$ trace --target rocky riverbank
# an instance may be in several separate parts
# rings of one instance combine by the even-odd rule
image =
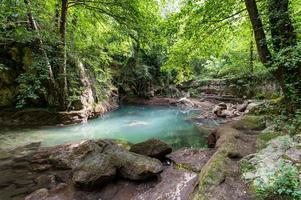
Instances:
[[[38,142],[11,150],[0,150],[0,199],[52,200],[57,199],[67,200],[71,199],[86,200],[94,199],[111,200],[150,200],[154,199],[181,200],[199,199],[204,200],[230,200],[234,199],[243,200],[255,199],[254,193],[250,192],[248,183],[241,179],[241,159],[256,152],[258,135],[265,127],[265,122],[261,117],[244,115],[255,106],[251,101],[243,104],[212,102],[199,103],[190,99],[180,99],[168,105],[186,106],[194,105],[190,108],[197,108],[206,104],[201,115],[196,119],[190,119],[197,123],[203,120],[221,119],[224,124],[214,129],[208,129],[208,145],[212,149],[203,149],[183,148],[173,152],[168,145],[155,139],[132,145],[110,140],[85,141],[48,148],[42,148]],[[239,111],[240,115],[235,117],[231,116],[222,117],[217,115],[231,109]],[[198,124],[200,129],[204,128],[202,124]],[[213,118],[205,117],[210,114]]]
[[[87,122],[87,120],[101,116],[108,112],[118,108],[119,106],[116,100],[109,100],[111,101],[106,101],[96,104],[86,104],[82,109],[78,110],[59,112],[49,109],[40,109],[36,108],[19,110],[15,109],[4,109],[0,110],[0,127],[33,127],[46,126],[67,125],[83,123]],[[224,103],[222,100],[212,100],[192,98],[177,98],[155,97],[150,99],[146,99],[133,97],[129,97],[123,100],[123,103],[128,104],[152,106],[173,106],[182,107],[185,109],[193,109],[201,111],[202,114],[197,117],[193,118],[193,122],[199,123],[204,120],[216,120],[221,119],[225,122],[238,119],[260,103],[255,101],[244,101],[242,104],[241,101],[236,101]]]
[[[110,200],[114,199],[119,200],[142,199],[191,199],[194,190],[198,183],[198,173],[203,165],[207,162],[213,152],[209,150],[202,151],[190,149],[181,149],[170,155],[172,162],[165,158],[165,154],[170,153],[171,149],[168,145],[156,140],[152,140],[132,146],[129,152],[122,145],[110,140],[89,141],[78,143],[69,144],[48,148],[41,148],[39,143],[35,143],[25,146],[17,148],[11,151],[1,151],[0,158],[1,162],[0,167],[0,199],[24,199],[28,200],[57,199],[65,200],[78,199],[84,200],[97,199]],[[190,170],[190,164],[199,166],[194,170]],[[180,159],[186,159],[185,168]],[[159,154],[161,161],[150,156],[158,157]],[[138,151],[140,154],[134,153]]]
[[[142,200],[161,199],[172,200],[179,199],[183,200],[198,199],[237,199],[253,199],[248,189],[248,185],[240,179],[239,160],[243,157],[255,151],[256,135],[264,126],[257,117],[247,117],[242,120],[223,125],[210,134],[216,139],[215,148],[209,149],[201,149],[183,148],[173,152],[167,144],[157,140],[150,140],[133,145],[126,145],[110,140],[85,141],[48,148],[42,148],[39,143],[35,143],[8,151],[0,150],[0,199],[52,200],[57,199],[67,200],[80,199],[88,200],[92,199],[113,200]]]
[[[257,133],[258,135],[263,128],[264,130],[265,124],[261,117],[254,116],[247,116],[240,120],[227,123],[221,126],[212,133],[209,138],[214,138],[216,142],[213,145],[216,150],[214,154],[202,169],[201,173],[199,175],[199,188],[194,198],[196,200],[231,200],[235,199],[240,200],[250,200],[255,198],[251,192],[250,192],[248,184],[241,179],[240,161],[243,157],[256,152]]]

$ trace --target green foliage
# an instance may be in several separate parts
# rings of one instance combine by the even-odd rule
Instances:
[[[45,87],[45,81],[46,83],[48,77],[47,75],[47,71],[45,68],[45,63],[44,61],[39,58],[41,57],[35,56],[32,64],[28,66],[28,68],[25,73],[22,73],[17,79],[17,80],[19,84],[19,93],[17,97],[17,102],[16,106],[17,108],[21,108],[25,106],[30,106],[36,104],[38,102],[45,101],[45,96],[46,98],[47,91]]]
[[[67,27],[66,42],[68,58],[68,78],[70,99],[78,99],[82,91],[78,86],[78,75],[72,69],[72,57],[76,57],[81,60],[98,83],[97,94],[107,99],[111,90],[115,89],[112,83],[119,88],[123,85],[125,90],[130,88],[130,92],[147,96],[151,89],[158,86],[162,88],[161,94],[171,85],[178,85],[189,80],[212,78],[226,78],[231,79],[242,78],[243,82],[238,82],[238,91],[246,91],[246,88],[253,88],[257,83],[250,79],[267,78],[268,74],[280,66],[285,66],[288,73],[301,65],[301,46],[289,47],[278,52],[273,52],[273,67],[268,71],[260,62],[256,50],[253,32],[243,1],[229,0],[224,1],[212,0],[208,1],[186,0],[181,1],[131,0],[95,0],[91,1],[69,1],[67,20]],[[62,44],[59,28],[60,6],[61,1],[55,0],[46,1],[38,0],[29,0],[29,6],[23,1],[2,0],[0,6],[0,48],[5,49],[0,57],[8,57],[6,52],[10,52],[13,47],[20,45],[29,47],[37,55],[41,55],[36,59],[45,60],[44,55],[40,50],[44,49],[53,68],[55,80],[59,80],[58,68],[61,58],[59,51]],[[19,78],[20,88],[19,101],[23,104],[32,103],[39,99],[43,102],[50,89],[45,78],[46,72],[42,74],[24,70]],[[297,82],[298,74],[285,76],[284,80],[289,94],[289,98],[300,104],[300,95],[296,89],[301,83]],[[300,1],[292,0],[290,6],[290,12],[296,27],[297,37],[300,38]],[[269,13],[266,4],[269,1],[257,2],[264,22],[268,22]],[[32,14],[38,25],[38,30],[31,30],[28,21],[28,13]],[[1,60],[0,64],[11,67],[17,64],[12,62],[13,58],[4,58],[5,62]],[[268,35],[269,46],[272,46],[273,38]],[[253,94],[258,92],[249,89],[248,93]],[[265,94],[261,93],[256,96],[261,99]],[[135,63],[129,63],[130,59],[135,59]],[[33,92],[25,91],[32,87]],[[271,27],[265,26],[267,30]],[[41,92],[37,92],[41,88]]]
[[[242,174],[250,171],[254,170],[254,166],[247,160],[243,159],[240,161],[240,170]]]
[[[301,87],[301,83],[299,79],[300,78],[300,74],[296,73],[284,73],[287,72],[293,72],[298,71],[300,70],[301,62],[301,44],[298,44],[300,45],[287,47],[276,53],[274,53],[273,60],[273,67],[270,69],[271,71],[276,70],[282,66],[284,66],[283,79],[287,91],[285,93],[287,99],[291,102],[296,102],[294,103],[298,105],[299,109],[301,104],[300,91]]]
[[[299,109],[292,114],[288,113],[285,111],[284,111],[279,115],[275,117],[274,117],[273,121],[276,126],[277,127],[275,127],[277,131],[281,131],[289,133],[291,135],[295,135],[300,133],[301,131],[301,110]]]
[[[111,95],[112,91],[116,90],[115,86],[112,83],[112,76],[110,70],[108,69],[94,68],[96,82],[95,85],[96,94],[98,98],[98,101],[104,100],[108,100]]]
[[[301,131],[301,113],[300,109],[297,109],[293,112],[288,112],[286,108],[286,105],[284,101],[284,98],[285,97],[281,96],[276,99],[272,100],[261,105],[260,106],[259,108],[254,111],[254,114],[264,116],[265,120],[270,122],[271,124],[275,126],[275,131],[284,133],[285,134],[295,135],[300,133]]]
[[[71,102],[79,100],[82,90],[79,75],[74,67],[73,57],[77,57],[84,65],[88,70],[89,77],[92,77],[95,88],[95,92],[98,100],[108,99],[115,88],[112,84],[112,67],[116,62],[119,65],[124,65],[127,59],[136,55],[136,50],[143,50],[146,55],[152,55],[160,44],[162,39],[158,33],[158,28],[161,18],[158,5],[155,0],[140,1],[138,0],[129,0],[119,1],[113,0],[97,1],[69,1],[69,7],[67,15],[67,32],[66,36],[67,50],[67,70],[69,99]],[[44,50],[50,62],[54,74],[55,82],[59,80],[61,76],[58,69],[62,60],[60,55],[61,37],[59,31],[60,5],[61,1],[53,0],[45,2],[40,0],[34,1],[29,0],[28,4],[24,1],[18,1],[2,0],[0,6],[0,47],[4,49],[0,56],[5,58],[0,64],[11,68],[15,67],[18,68],[20,74],[18,80],[20,87],[18,87],[18,100],[17,107],[45,104],[50,93],[49,81],[49,74],[45,60]],[[34,62],[27,66],[21,61],[6,53],[10,52],[14,45],[29,47],[37,56]],[[147,70],[148,60],[141,62],[141,73],[138,71],[132,74],[140,76],[140,78],[148,76],[147,81],[149,80],[151,71]],[[31,13],[37,25],[38,30],[33,30],[29,23],[28,13]],[[159,58],[155,55],[154,59]],[[39,71],[43,68],[43,72]]]
[[[301,199],[301,191],[299,179],[299,174],[298,169],[294,166],[290,164],[282,163],[279,169],[274,174],[270,176],[268,181],[267,182],[260,179],[256,179],[253,186],[258,197],[264,199],[270,197],[275,197],[279,196],[290,197],[296,200],[297,200]]]
[[[178,83],[189,80],[196,77],[202,78],[219,77],[226,75],[238,75],[242,72],[249,73],[248,64],[249,44],[252,39],[251,31],[249,23],[244,18],[244,13],[242,12],[243,4],[230,0],[221,2],[213,0],[214,1],[206,1],[202,3],[198,1],[186,1],[179,13],[170,14],[166,28],[165,34],[169,37],[170,48],[168,50],[168,58],[163,67],[164,70],[169,70],[176,69],[179,74],[176,79]],[[195,71],[195,60],[202,61],[197,64],[198,70]],[[254,58],[256,66],[259,61]]]

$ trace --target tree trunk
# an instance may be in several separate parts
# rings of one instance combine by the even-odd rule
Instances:
[[[294,28],[292,21],[290,17],[289,6],[289,0],[268,0],[267,3],[269,14],[269,23],[271,28],[271,32],[273,48],[274,52],[286,59],[280,62],[275,61],[273,65],[278,67],[277,75],[279,80],[282,81],[282,87],[287,103],[291,109],[294,109],[294,104],[300,104],[301,90],[301,60],[295,63],[291,63],[291,60],[296,60],[299,58],[293,56],[297,45],[297,35]],[[284,62],[289,64],[284,65]]]
[[[245,0],[246,7],[250,18],[254,33],[258,53],[261,61],[265,66],[269,66],[270,64],[271,58],[271,54],[269,50],[267,45],[266,34],[265,34],[263,26],[255,0]]]
[[[250,46],[250,55],[249,60],[250,58],[249,62],[249,66],[251,75],[255,74],[254,73],[254,49],[253,38],[252,39],[251,37]],[[253,35],[252,33],[252,38],[253,36]]]
[[[24,0],[24,3],[28,6],[29,10],[28,14],[27,14],[30,26],[32,30],[36,31],[38,37],[37,38],[37,42],[40,50],[45,60],[48,71],[48,84],[49,84],[47,101],[50,106],[56,106],[58,102],[57,101],[57,87],[54,76],[52,68],[46,51],[43,47],[43,42],[40,35],[38,26],[36,21],[34,18],[30,8],[31,6],[29,0]]]
[[[68,101],[68,95],[67,76],[66,72],[67,64],[67,55],[66,36],[66,30],[67,18],[68,4],[68,0],[62,0],[61,9],[61,14],[59,31],[61,38],[61,58],[62,59],[59,66],[59,77],[60,97],[60,105],[62,110],[66,110],[67,109]]]
[[[295,46],[297,43],[297,36],[291,21],[289,13],[289,4],[288,0],[268,0],[269,21],[271,30],[272,41],[274,50],[276,51],[280,51],[280,50],[288,47]]]
[[[255,37],[258,53],[262,63],[268,68],[273,67],[271,72],[278,82],[281,88],[290,111],[293,110],[296,106],[300,107],[301,85],[301,61],[297,62],[297,64],[292,64],[290,67],[286,66],[282,63],[276,62],[272,57],[271,52],[268,47],[267,41],[262,22],[255,0],[244,0],[246,5],[247,10],[251,21]],[[288,0],[268,0],[267,2],[269,14],[269,27],[271,27],[271,32],[273,47],[273,51],[277,54],[282,53],[288,60],[290,63],[290,58],[294,59],[290,54],[295,50],[294,47],[297,43],[297,38],[289,14]]]
[[[59,0],[57,0],[55,5],[55,9],[54,22],[54,28],[57,30],[60,24],[60,7]]]

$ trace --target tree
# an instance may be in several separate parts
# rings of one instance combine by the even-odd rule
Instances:
[[[29,0],[24,0],[25,5],[27,5],[28,9],[28,15],[27,13],[29,23],[32,30],[36,32],[37,36],[37,42],[40,50],[45,60],[48,71],[48,77],[49,87],[50,89],[47,97],[50,105],[52,106],[57,105],[58,102],[56,100],[57,92],[57,88],[58,88],[56,83],[55,80],[52,67],[50,63],[48,55],[43,45],[44,45],[40,34],[37,22],[34,18],[31,9],[31,5]]]
[[[68,105],[68,94],[67,75],[67,55],[66,36],[67,17],[68,7],[68,0],[62,0],[61,3],[61,13],[59,31],[61,39],[61,62],[59,65],[59,74],[58,78],[59,86],[59,96],[61,109],[63,110],[67,109]]]
[[[269,47],[261,17],[258,10],[257,4],[255,0],[245,0],[245,4],[251,21],[255,37],[258,53],[262,63],[268,68],[279,83],[282,89],[285,99],[290,111],[300,105],[301,89],[301,61],[297,51],[297,35],[290,17],[289,4],[289,0],[267,0],[268,14],[268,24],[270,28],[272,45]]]

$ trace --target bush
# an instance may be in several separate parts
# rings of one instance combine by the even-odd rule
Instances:
[[[291,199],[297,200],[301,200],[301,191],[299,179],[299,173],[297,168],[291,164],[281,163],[280,167],[274,174],[269,177],[268,181],[265,181],[259,178],[255,180],[254,184],[254,188],[257,196],[262,199],[270,198],[283,197],[287,197]]]

